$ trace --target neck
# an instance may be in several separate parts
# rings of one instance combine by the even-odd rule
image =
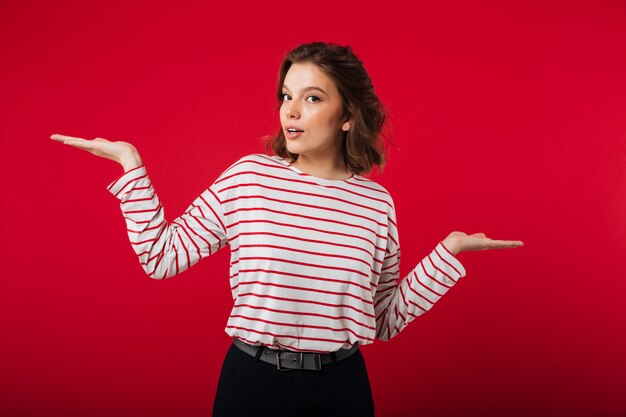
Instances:
[[[309,155],[299,154],[297,161],[292,164],[300,170],[310,175],[321,178],[331,180],[341,180],[349,178],[352,174],[346,167],[341,154],[338,154],[332,158],[313,157]]]

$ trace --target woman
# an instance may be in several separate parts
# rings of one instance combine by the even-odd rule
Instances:
[[[399,281],[400,246],[393,199],[381,185],[361,175],[386,162],[380,136],[386,117],[365,68],[349,47],[318,42],[299,46],[287,54],[279,72],[278,94],[281,129],[267,144],[275,154],[248,154],[229,166],[190,206],[184,214],[169,224],[137,150],[129,143],[98,138],[90,140],[54,134],[50,138],[120,163],[125,172],[107,187],[120,200],[132,244],[146,273],[157,280],[177,275],[228,244],[231,249],[230,279],[234,304],[225,331],[234,339],[221,370],[213,411],[213,416],[268,415],[374,416],[374,407],[365,363],[357,346],[394,337],[419,315],[429,310],[466,272],[456,257],[460,252],[522,246],[522,241],[491,240],[481,233],[452,232],[403,279]]]

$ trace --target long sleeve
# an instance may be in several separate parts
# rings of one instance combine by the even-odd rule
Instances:
[[[163,207],[151,183],[144,165],[125,172],[106,187],[120,202],[120,207],[124,217],[130,242],[139,259],[141,265],[149,277],[156,279],[168,278],[183,272],[204,258],[216,252],[228,243],[227,233],[221,203],[212,185],[198,196],[182,215],[169,223],[165,220]]]
[[[381,340],[388,340],[400,333],[413,319],[429,310],[458,280],[466,275],[465,269],[455,256],[450,253],[440,241],[433,251],[427,256],[398,284],[401,254],[400,242],[395,214],[395,209],[392,204],[389,216],[387,247],[378,285],[374,299],[374,307],[376,318],[376,337]]]

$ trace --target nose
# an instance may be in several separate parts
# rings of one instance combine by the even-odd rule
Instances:
[[[291,103],[285,106],[285,115],[289,118],[299,118],[300,114],[299,110],[295,104],[294,106],[293,101]]]

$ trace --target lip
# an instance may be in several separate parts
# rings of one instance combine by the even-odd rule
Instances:
[[[297,126],[291,125],[287,125],[289,126],[285,126],[284,130],[287,131],[289,129],[294,129],[303,131],[303,129],[302,129]]]
[[[288,139],[296,139],[301,136],[304,132],[303,131],[292,133],[287,130],[285,130],[285,137]]]
[[[285,137],[289,139],[296,139],[301,136],[304,132],[303,129],[302,129],[297,126],[291,125],[287,125],[289,126],[285,126],[284,130],[285,134]],[[289,129],[296,129],[300,131],[293,133],[289,132],[288,128]]]

